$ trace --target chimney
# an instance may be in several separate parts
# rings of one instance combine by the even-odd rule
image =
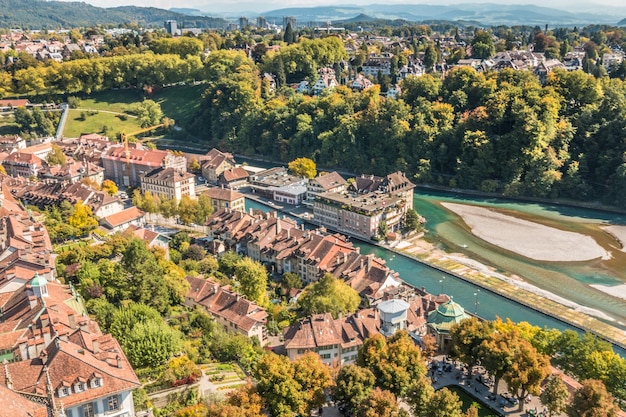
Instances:
[[[46,365],[48,360],[48,355],[46,350],[44,349],[39,356],[41,360],[43,365]]]
[[[92,350],[94,355],[100,354],[98,353],[100,352],[99,345],[99,341],[97,340],[92,340]]]
[[[360,269],[363,269],[364,265],[364,259],[361,255],[360,260]]]
[[[116,364],[117,368],[121,369],[122,367],[122,362],[121,357],[122,356],[118,355],[116,357]]]
[[[18,340],[19,347],[20,357],[23,360],[30,359],[28,355],[28,346],[27,339],[23,338]]]
[[[291,228],[287,228],[287,239],[290,239],[291,235],[290,237],[290,232]]]
[[[276,234],[279,234],[280,233],[282,229],[281,225],[281,221],[277,219],[276,224]]]
[[[348,258],[348,254],[347,252],[343,252],[343,263],[346,263]]]
[[[368,272],[370,271],[372,267],[373,255],[368,255],[367,258],[367,267],[366,272]]]

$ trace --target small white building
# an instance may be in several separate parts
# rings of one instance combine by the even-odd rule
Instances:
[[[401,299],[393,299],[380,303],[377,307],[380,313],[381,321],[381,333],[388,337],[400,330],[405,330],[407,326],[407,312],[410,307],[409,303]]]

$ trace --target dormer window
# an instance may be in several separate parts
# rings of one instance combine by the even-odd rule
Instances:
[[[83,382],[79,382],[75,385],[74,389],[76,393],[78,393],[82,392],[86,390],[86,384]]]
[[[93,388],[97,388],[102,386],[103,382],[101,377],[97,376],[98,377],[94,377],[91,381],[91,387]]]
[[[61,387],[58,391],[58,396],[60,397],[64,397],[69,395],[70,393],[70,391],[68,387]]]

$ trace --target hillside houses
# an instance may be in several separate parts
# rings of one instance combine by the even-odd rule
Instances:
[[[268,315],[265,309],[246,299],[237,293],[209,279],[193,277],[185,277],[191,287],[185,296],[185,305],[192,307],[198,306],[211,316],[228,331],[233,331],[258,340],[263,347],[267,342],[266,320]]]

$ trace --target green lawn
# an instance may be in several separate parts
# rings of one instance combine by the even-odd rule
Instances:
[[[458,395],[463,404],[461,409],[465,412],[473,403],[477,403],[479,406],[479,417],[486,417],[499,416],[502,415],[490,409],[482,400],[475,397],[468,393],[460,387],[453,385],[445,387]]]
[[[99,112],[90,116],[88,111],[74,110],[69,111],[68,117],[63,134],[64,137],[72,138],[80,136],[81,133],[94,133],[105,134],[110,138],[115,138],[120,132],[130,133],[141,129],[137,119],[129,116],[122,116],[110,113]],[[84,121],[80,113],[85,113]],[[121,120],[125,117],[127,120]],[[106,133],[104,128],[106,126]]]
[[[175,120],[178,125],[185,125],[194,116],[200,105],[202,93],[207,89],[206,85],[201,84],[196,86],[192,85],[184,86],[178,86],[165,88],[157,93],[153,98],[157,102],[161,105],[164,115]]]
[[[143,96],[136,90],[131,89],[127,90],[114,90],[95,93],[88,97],[81,99],[79,109],[71,110],[63,133],[64,137],[77,137],[82,133],[94,133],[105,134],[112,139],[122,132],[130,133],[141,129],[138,123],[129,113],[133,106],[143,100]],[[175,120],[178,125],[185,125],[196,112],[200,104],[202,94],[207,85],[192,85],[167,87],[153,94],[152,99],[160,104],[165,116]],[[118,115],[103,112],[105,111],[120,113],[126,113],[126,120]],[[89,110],[100,111],[98,114],[88,115]],[[86,117],[82,120],[81,113],[85,113]],[[104,125],[108,127],[107,132],[103,130]]]

